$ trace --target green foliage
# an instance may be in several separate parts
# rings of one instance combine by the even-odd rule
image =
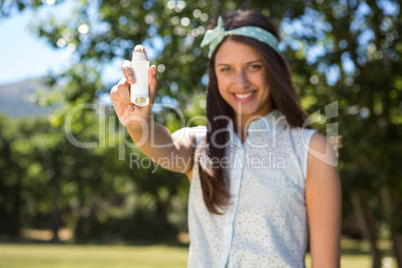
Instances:
[[[113,121],[109,124],[109,118],[114,119],[110,111],[104,122],[98,121],[95,113],[87,112],[88,120],[83,128],[79,127],[73,133],[75,140],[83,142],[97,142],[98,146],[88,149],[76,147],[67,139],[63,127],[53,127],[47,119],[35,119],[12,121],[4,116],[0,118],[0,216],[2,220],[0,226],[0,234],[17,235],[20,228],[59,228],[63,226],[74,229],[77,239],[85,238],[98,239],[111,236],[122,239],[143,239],[147,238],[162,239],[174,236],[176,232],[185,230],[186,201],[188,184],[183,175],[174,174],[153,166],[149,169],[143,169],[138,165],[129,165],[130,154],[139,153],[138,149],[131,150],[123,149],[128,138],[124,132],[120,134]],[[111,128],[103,128],[101,124],[111,125]],[[105,133],[98,134],[104,129]]]

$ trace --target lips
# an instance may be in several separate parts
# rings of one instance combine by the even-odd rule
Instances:
[[[233,95],[236,101],[242,103],[247,102],[253,99],[256,94],[256,91],[251,91],[253,92],[241,93],[233,93]]]

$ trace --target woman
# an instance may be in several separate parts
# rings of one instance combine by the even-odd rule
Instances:
[[[130,103],[129,85],[134,82],[130,61],[123,62],[122,67],[125,77],[111,90],[111,98],[120,121],[124,125],[141,150],[155,162],[174,156],[180,157],[184,161],[172,161],[163,167],[173,171],[185,173],[191,182],[189,201],[189,218],[190,248],[188,267],[304,267],[304,259],[307,242],[307,234],[309,229],[311,255],[313,267],[339,267],[340,213],[340,185],[338,172],[334,167],[335,159],[326,138],[314,130],[301,127],[306,117],[291,78],[289,68],[278,47],[279,36],[275,27],[268,18],[255,11],[236,11],[224,14],[215,21],[205,35],[201,46],[209,46],[209,82],[207,86],[207,127],[185,128],[172,134],[164,127],[154,122],[150,114],[152,106],[138,107]],[[148,70],[151,104],[155,98],[157,84],[156,69],[154,65]],[[149,137],[154,132],[154,143]],[[136,50],[145,50],[139,45]]]

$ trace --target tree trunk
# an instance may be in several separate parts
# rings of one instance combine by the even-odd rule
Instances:
[[[393,240],[395,259],[396,257],[397,263],[399,268],[402,268],[402,234],[392,234],[392,242]]]
[[[13,198],[14,209],[11,214],[12,218],[10,232],[10,234],[16,237],[20,236],[21,224],[21,212],[20,212],[22,204],[22,199],[21,195],[22,189],[21,180],[22,176],[22,172],[18,172],[18,179],[15,186],[13,190],[14,195]]]
[[[53,236],[52,240],[55,241],[59,241],[58,231],[59,229],[60,223],[59,218],[59,214],[57,205],[56,200],[53,200],[52,210],[51,215],[51,227]]]
[[[386,220],[390,226],[391,232],[391,239],[393,243],[393,248],[395,257],[397,261],[398,267],[402,267],[402,234],[398,232],[394,226],[398,226],[395,221],[401,221],[400,216],[395,216],[400,214],[396,211],[395,212],[395,207],[394,203],[393,194],[390,188],[387,184],[384,184],[381,189],[381,195],[385,213],[386,215]]]
[[[377,236],[376,231],[375,224],[369,212],[367,205],[363,200],[362,195],[362,189],[356,189],[352,191],[351,196],[352,205],[356,215],[358,223],[363,235],[368,241],[370,245],[370,250],[372,258],[372,268],[381,268],[381,254],[377,246]]]

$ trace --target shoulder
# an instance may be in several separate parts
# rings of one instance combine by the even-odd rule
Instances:
[[[327,165],[333,167],[337,167],[337,160],[331,145],[326,136],[323,135],[315,131],[312,136],[310,142],[308,155],[309,161],[313,165],[309,166],[310,169],[319,166],[325,166]]]
[[[312,137],[316,132],[317,134],[317,130],[308,128],[296,127],[290,127],[289,131],[292,139],[293,139],[296,144],[298,144],[298,149],[300,149],[304,151],[307,151]]]
[[[323,135],[317,132],[313,134],[311,138],[310,147],[311,149],[320,150],[320,152],[324,152],[324,151],[326,147],[327,142],[327,138]]]

